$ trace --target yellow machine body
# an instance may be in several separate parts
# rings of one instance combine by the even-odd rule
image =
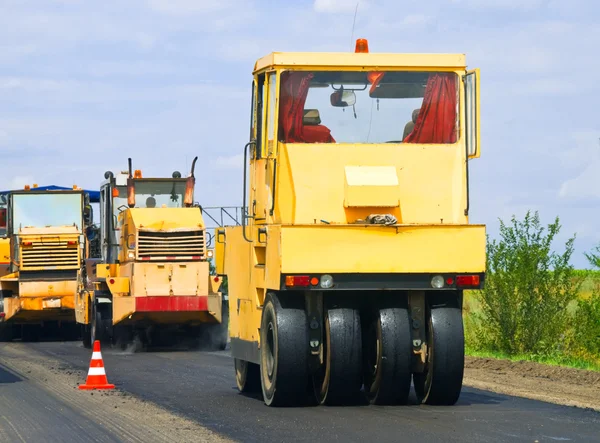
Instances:
[[[5,252],[7,240],[10,258],[8,266],[0,280],[0,290],[3,294],[4,318],[5,322],[15,324],[40,324],[53,321],[75,323],[75,295],[78,291],[80,271],[86,252],[86,242],[83,230],[83,194],[82,190],[64,191],[32,191],[17,191],[10,194],[8,239],[2,242]],[[48,220],[43,211],[54,211],[58,214],[67,213],[71,216],[72,225],[42,225]],[[32,220],[33,225],[24,225],[18,222],[22,220]],[[41,225],[35,226],[37,219]],[[17,216],[14,211],[20,211]]]
[[[156,330],[170,337],[173,330],[187,330],[191,336],[203,328],[219,327],[223,322],[223,298],[219,290],[221,279],[211,273],[209,262],[213,251],[208,248],[208,237],[201,209],[192,205],[194,177],[182,178],[178,172],[171,178],[142,178],[141,170],[117,173],[106,172],[100,191],[102,257],[94,257],[85,263],[84,273],[86,277],[76,300],[76,321],[84,326],[84,345],[89,346],[95,340],[111,342],[130,342],[136,334],[144,340]]]
[[[346,304],[366,319],[374,308],[402,300],[397,306],[421,324],[407,340],[412,374],[427,373],[427,318],[434,297],[448,297],[456,304],[462,303],[462,285],[481,288],[485,277],[485,225],[469,224],[469,189],[468,160],[479,157],[479,70],[468,71],[463,54],[375,54],[363,53],[273,53],[258,60],[254,67],[253,108],[251,140],[245,147],[244,208],[247,214],[242,225],[219,228],[215,232],[217,273],[228,278],[231,347],[238,376],[238,387],[244,391],[251,364],[260,365],[263,394],[268,405],[289,402],[278,395],[294,398],[289,383],[276,386],[271,361],[284,358],[283,343],[295,343],[294,338],[277,340],[267,334],[281,333],[291,319],[276,327],[274,318],[290,307],[303,310],[306,317],[308,342],[296,346],[294,356],[306,345],[307,373],[313,375],[328,364],[323,341],[332,340],[327,311]],[[420,101],[409,130],[402,136],[402,121],[380,122],[380,133],[400,131],[396,139],[368,141],[371,135],[352,132],[352,125],[369,124],[368,106],[357,119],[354,103],[367,92],[372,113],[389,108],[387,98],[406,97]],[[427,113],[443,112],[456,117],[446,127],[449,135],[444,141],[426,142]],[[332,88],[331,105],[345,110],[313,109],[322,88]],[[322,126],[336,119],[342,121],[344,111],[348,118],[332,130]],[[289,365],[279,360],[279,367],[303,366],[304,359]],[[320,402],[327,385],[314,389]],[[299,328],[288,337],[303,335]],[[262,341],[269,336],[267,349]],[[302,119],[303,130],[296,129]]]
[[[98,294],[108,291],[112,300],[112,325],[131,325],[146,321],[159,324],[212,323],[221,321],[221,295],[218,291],[220,279],[210,275],[207,253],[204,222],[199,208],[131,208],[120,212],[118,219],[120,241],[119,264],[96,263],[93,278]],[[79,323],[89,324],[89,307],[93,291],[82,291],[77,303],[77,318]]]

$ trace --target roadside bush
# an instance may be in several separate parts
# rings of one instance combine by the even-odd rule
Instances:
[[[588,298],[580,298],[578,302],[573,322],[574,327],[573,347],[578,350],[578,356],[588,359],[596,360],[600,359],[600,281],[597,279],[593,279],[594,285],[591,294]],[[596,272],[600,269],[600,247],[596,246],[592,252],[585,254],[590,264]]]
[[[536,356],[550,356],[564,353],[572,318],[567,312],[568,305],[576,299],[583,277],[577,276],[570,260],[573,253],[575,236],[569,239],[562,254],[552,253],[552,244],[560,229],[559,218],[545,228],[540,224],[538,211],[532,214],[529,210],[523,220],[517,220],[513,215],[510,226],[500,220],[500,240],[487,241],[487,271],[485,289],[474,295],[480,306],[479,312],[472,313],[467,325],[475,342],[469,344],[476,349],[502,353],[510,355],[525,354]]]

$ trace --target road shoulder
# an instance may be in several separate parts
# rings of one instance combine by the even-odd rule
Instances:
[[[582,370],[578,369],[546,365],[533,362],[522,361],[514,362],[507,360],[473,357],[466,356],[465,363],[464,385],[501,394],[522,397],[562,405],[594,410],[600,412],[600,372]]]

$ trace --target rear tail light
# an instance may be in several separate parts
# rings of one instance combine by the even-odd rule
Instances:
[[[310,285],[310,279],[308,275],[304,276],[286,276],[285,282],[287,287],[306,287]]]
[[[458,287],[475,287],[480,285],[480,276],[478,275],[460,275],[456,277],[456,283]]]

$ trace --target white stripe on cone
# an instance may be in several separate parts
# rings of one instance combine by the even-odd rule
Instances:
[[[101,352],[93,352],[91,359],[94,360],[101,360],[102,358]]]
[[[90,367],[88,373],[88,375],[93,375],[91,376],[100,375],[106,375],[104,368],[105,367]]]

